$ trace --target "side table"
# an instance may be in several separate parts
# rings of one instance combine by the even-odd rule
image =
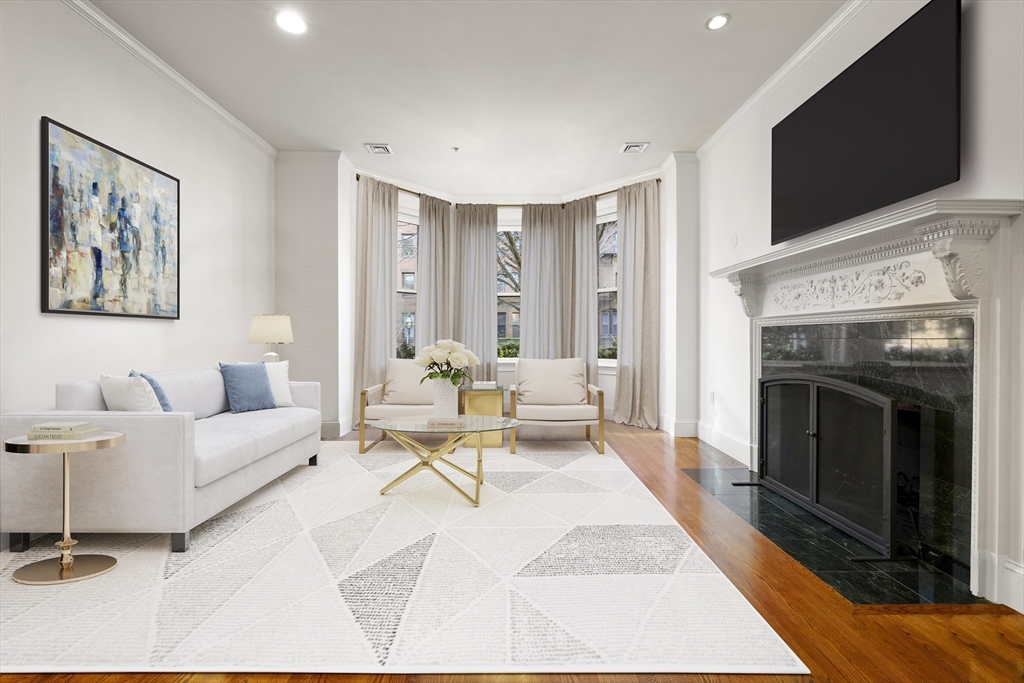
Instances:
[[[508,388],[504,385],[477,387],[468,385],[460,387],[460,398],[463,404],[462,415],[480,415],[500,417],[504,415],[503,401]],[[504,434],[500,431],[479,433],[475,438],[479,440],[481,447],[494,448],[502,447],[504,440]]]
[[[83,580],[109,572],[116,566],[116,558],[104,555],[81,555],[74,558],[71,548],[78,542],[71,538],[70,525],[70,456],[72,452],[92,451],[115,447],[125,443],[125,434],[118,432],[105,432],[99,436],[78,440],[29,440],[26,436],[9,439],[4,442],[5,452],[33,454],[46,453],[63,453],[63,522],[62,539],[54,544],[61,550],[60,557],[35,562],[24,566],[15,571],[12,578],[16,582],[32,585],[51,585]]]

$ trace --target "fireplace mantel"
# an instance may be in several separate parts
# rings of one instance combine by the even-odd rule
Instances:
[[[867,305],[891,305],[913,290],[932,288],[931,299],[936,300],[935,272],[929,280],[930,269],[940,265],[946,288],[940,295],[948,300],[972,300],[986,297],[988,274],[987,241],[1012,218],[1024,212],[1024,200],[936,199],[822,234],[817,234],[776,251],[711,272],[713,278],[727,278],[734,287],[746,315],[751,318],[763,316],[770,285],[774,287],[776,313],[798,313],[812,305],[836,308],[848,303],[859,309]],[[833,274],[827,277],[807,280],[807,276],[825,273]],[[848,271],[869,264],[873,270]]]

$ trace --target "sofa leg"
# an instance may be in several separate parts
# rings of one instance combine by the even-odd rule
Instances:
[[[311,466],[317,466],[318,461],[317,460],[317,455],[313,455],[315,456],[310,457],[308,461],[308,465]]]
[[[30,546],[30,533],[16,532],[9,533],[9,544],[11,552],[24,552],[28,550]]]
[[[184,552],[189,549],[190,541],[190,532],[188,531],[181,533],[171,533],[171,546],[172,552]]]

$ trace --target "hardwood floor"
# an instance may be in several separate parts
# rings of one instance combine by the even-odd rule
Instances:
[[[956,606],[859,606],[851,604],[701,488],[682,468],[739,467],[736,461],[695,439],[672,439],[662,433],[609,424],[606,437],[610,445],[812,671],[811,676],[690,675],[646,674],[515,675],[390,675],[210,674],[9,674],[0,676],[0,683],[106,683],[116,681],[167,683],[473,683],[781,683],[815,681],[863,681],[869,683],[1007,683],[1024,681],[1024,616],[1000,605]],[[743,634],[736,634],[736,647],[743,647]]]

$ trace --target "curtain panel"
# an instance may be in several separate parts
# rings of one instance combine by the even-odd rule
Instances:
[[[619,423],[652,429],[657,429],[659,405],[660,337],[660,266],[659,189],[656,181],[652,180],[618,189],[617,198],[618,239],[619,249],[619,336],[617,381],[614,412],[614,420]]]
[[[475,380],[488,381],[497,379],[497,205],[458,204],[456,208],[454,238],[452,242],[452,338],[463,343],[480,358],[480,365],[469,370],[470,376]]]
[[[598,254],[596,218],[596,198],[592,196],[562,205],[523,205],[522,236],[521,357],[553,359],[579,357],[588,365],[588,382],[596,384],[597,372],[598,320],[597,315]]]
[[[387,359],[395,356],[397,339],[396,320],[398,187],[363,175],[358,182],[357,204],[356,305],[354,383],[355,383],[353,423],[359,423],[359,394],[364,388],[384,382]]]
[[[416,331],[417,351],[439,339],[453,338],[455,334],[453,327],[454,263],[455,250],[453,208],[451,202],[420,194],[417,265],[418,273]]]

